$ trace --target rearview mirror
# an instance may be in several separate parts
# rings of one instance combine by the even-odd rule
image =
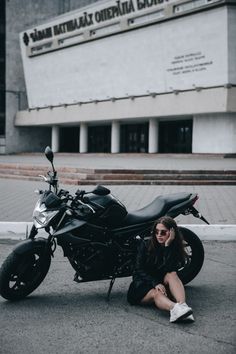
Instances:
[[[54,156],[53,152],[49,146],[47,146],[45,150],[45,155],[50,162],[53,163]]]

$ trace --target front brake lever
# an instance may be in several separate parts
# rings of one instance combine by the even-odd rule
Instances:
[[[40,179],[41,177],[45,182],[49,183],[49,182],[48,178],[43,175],[39,175]]]

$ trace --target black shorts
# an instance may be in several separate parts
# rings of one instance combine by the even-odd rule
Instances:
[[[145,296],[151,289],[154,289],[153,282],[146,280],[141,279],[137,279],[132,281],[129,287],[127,295],[127,301],[132,305],[137,305],[141,303],[141,301]],[[155,284],[163,284],[164,282],[164,278],[166,274],[166,272],[159,271],[155,279]]]
[[[132,281],[129,287],[127,295],[127,301],[132,305],[137,305],[141,303],[141,301],[150,290],[153,289],[153,285],[151,283],[145,282],[141,282],[135,283],[137,282]]]

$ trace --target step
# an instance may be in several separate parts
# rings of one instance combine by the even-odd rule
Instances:
[[[0,171],[0,178],[11,179],[21,180],[34,181],[43,181],[39,178],[41,177],[34,176],[36,177],[32,176],[17,175],[9,174],[2,174]]]
[[[78,181],[67,179],[63,180],[62,178],[61,183],[63,184],[84,185],[95,185],[99,184],[108,185],[236,185],[236,181],[226,180],[102,180],[104,181],[98,180],[78,180]]]
[[[168,179],[162,180],[99,180],[89,180],[81,179],[83,180],[66,178],[60,178],[60,184],[75,185],[95,185],[99,184],[110,185],[236,185],[236,181],[234,180],[203,180],[187,179],[189,180],[166,180]],[[20,180],[35,181],[39,182],[41,177],[34,176],[15,175],[1,174],[0,172],[0,178],[6,178]]]
[[[86,180],[100,180],[104,181],[109,180],[137,180],[141,181],[150,180],[189,180],[193,179],[198,180],[235,180],[236,182],[236,177],[235,175],[227,174],[223,175],[219,174],[210,175],[206,174],[200,174],[196,175],[192,174],[184,174],[186,173],[179,174],[175,174],[174,172],[171,174],[167,174],[163,173],[157,174],[142,174],[144,175],[138,174],[132,174],[134,175],[126,174],[128,175],[122,174],[108,174],[100,175],[96,174],[92,175],[87,175]],[[68,174],[67,176],[63,175],[62,174],[61,178],[67,177],[73,179],[73,177]]]
[[[227,174],[231,174],[236,176],[236,170],[176,170],[170,170],[148,169],[99,169],[85,168],[69,167],[65,166],[63,167],[59,166],[57,169],[58,173],[71,173],[92,174],[90,175],[99,174],[109,174],[116,175],[123,174],[127,175],[127,174],[131,175],[136,174],[147,175],[145,174],[152,175],[157,175],[162,173],[169,174],[189,174],[193,175],[198,174],[218,174],[222,175]],[[36,171],[40,174],[44,173],[50,170],[50,166],[40,165],[31,165],[10,163],[6,164],[4,163],[0,163],[0,170],[6,170],[29,171]]]
[[[194,176],[194,179],[236,179],[236,171],[203,171],[196,173],[196,171],[184,171],[186,170],[178,171],[171,171],[161,170],[155,173],[139,173],[137,174],[136,172],[130,173],[117,173],[92,173],[88,170],[79,172],[62,172],[66,169],[63,169],[63,171],[58,171],[59,178],[80,179],[89,179],[94,180],[98,179],[105,180],[120,180],[125,179],[138,180],[153,179],[151,180],[162,179],[192,179]],[[39,170],[33,169],[3,168],[2,169],[0,165],[0,173],[10,175],[10,174],[17,175],[34,176],[36,177],[40,174],[45,174],[46,171],[41,169]]]
[[[0,167],[0,173],[4,175],[4,174],[9,175],[26,176],[39,177],[39,175],[47,175],[47,171],[26,170],[10,169],[1,169]],[[76,179],[85,179],[87,178],[87,174],[83,173],[66,173],[68,174],[60,173],[59,171],[58,176],[59,178],[64,176],[69,178]]]
[[[137,174],[104,174],[106,175],[99,174],[95,174],[69,173],[58,173],[59,180],[74,180],[75,182],[79,180],[82,181],[96,181],[98,180],[102,182],[113,181],[135,181],[139,181],[144,183],[146,181],[155,181],[166,180],[179,181],[183,180],[208,181],[216,180],[223,181],[231,181],[236,183],[236,175],[226,174],[223,175],[219,174],[184,174],[186,173],[179,174],[175,174],[174,171],[171,175],[163,173],[153,175],[143,174],[145,175]],[[23,171],[15,170],[0,170],[1,175],[9,176],[28,177],[35,180],[40,179],[39,174],[34,171],[27,170]]]
[[[159,185],[169,184],[194,185],[192,184],[203,185],[217,184],[230,185],[236,185],[236,170],[163,170],[156,170],[152,169],[148,170],[114,169],[95,169],[68,167],[58,167],[58,175],[60,183],[69,184],[84,184],[82,185],[91,184],[141,184],[145,185],[154,184]],[[5,164],[0,164],[0,178],[10,178],[35,181],[39,181],[40,179],[39,175],[45,175],[49,170],[49,166],[39,165],[30,165],[12,164],[9,163]]]

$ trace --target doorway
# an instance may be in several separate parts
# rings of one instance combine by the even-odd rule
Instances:
[[[109,126],[105,125],[107,126],[94,126],[88,127],[88,152],[93,153],[91,152],[97,153],[101,152],[105,153],[109,153],[111,150],[111,128],[110,124]]]
[[[79,152],[79,142],[80,128],[75,126],[76,127],[61,127],[60,130],[59,140],[60,142],[59,151],[62,152]]]
[[[121,128],[121,152],[132,153],[146,153],[148,150],[148,123],[143,123],[145,124],[130,124],[122,125]]]
[[[159,153],[192,153],[192,120],[177,120],[175,121],[159,122]]]

